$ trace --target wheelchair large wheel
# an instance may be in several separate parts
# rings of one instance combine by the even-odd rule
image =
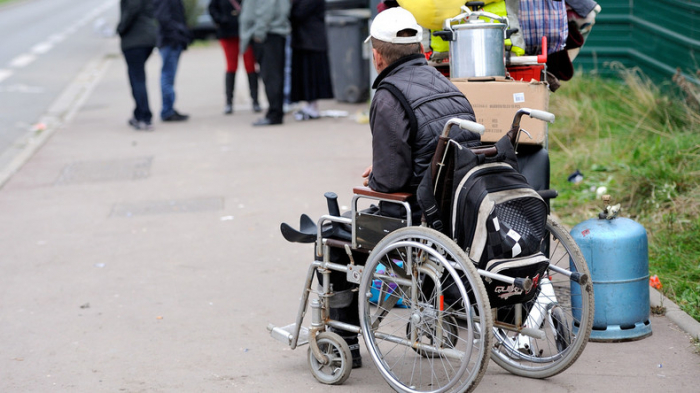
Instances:
[[[486,371],[489,351],[492,345],[491,310],[483,284],[475,268],[461,249],[447,236],[426,227],[408,227],[391,232],[374,249],[366,263],[360,288],[360,317],[362,332],[369,353],[386,381],[397,391],[410,392],[462,392],[474,389]]]
[[[550,265],[586,275],[588,281],[580,285],[565,275],[550,268],[546,277],[540,282],[539,293],[531,302],[521,305],[502,307],[497,310],[497,321],[513,321],[516,307],[521,307],[522,317],[527,328],[541,329],[545,338],[536,338],[494,327],[494,334],[496,341],[491,353],[491,358],[502,367],[513,374],[534,378],[547,378],[562,372],[574,363],[583,351],[589,339],[592,327],[594,314],[594,303],[593,288],[588,268],[581,252],[571,236],[560,224],[548,217],[547,230],[549,241],[545,241],[545,253],[550,257]]]

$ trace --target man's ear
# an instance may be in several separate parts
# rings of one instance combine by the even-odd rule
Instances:
[[[381,72],[386,66],[385,62],[381,54],[374,48],[372,48],[373,55],[375,68],[377,72]]]

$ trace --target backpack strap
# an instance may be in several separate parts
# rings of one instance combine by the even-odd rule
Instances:
[[[413,109],[401,91],[395,86],[391,84],[387,83],[380,83],[377,89],[384,89],[388,91],[399,101],[407,115],[409,120],[410,130],[409,138],[408,142],[412,147],[417,133],[418,127],[418,123]]]
[[[445,227],[443,220],[443,213],[438,205],[436,197],[437,188],[440,187],[437,183],[439,179],[448,176],[452,176],[452,174],[446,172],[450,166],[447,162],[454,154],[453,148],[449,145],[456,143],[452,140],[439,137],[438,144],[429,168],[425,173],[418,186],[416,192],[418,203],[422,210],[425,220],[430,227],[446,234],[450,235]],[[441,174],[439,170],[432,170],[441,166],[444,173]]]
[[[425,219],[429,226],[443,233],[444,225],[442,221],[441,214],[438,208],[436,199],[433,192],[433,180],[430,170],[426,170],[424,175],[417,189],[416,193],[418,202],[423,212]]]

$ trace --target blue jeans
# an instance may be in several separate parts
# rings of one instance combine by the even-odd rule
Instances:
[[[146,83],[145,64],[153,50],[153,47],[138,47],[124,50],[123,52],[127,65],[129,79],[134,100],[136,105],[133,114],[134,119],[151,124],[152,114],[149,105]]]
[[[179,58],[183,48],[182,46],[164,46],[159,49],[162,58],[161,79],[162,105],[162,109],[160,115],[162,119],[169,117],[174,113],[175,92],[174,87],[174,83],[178,65]]]

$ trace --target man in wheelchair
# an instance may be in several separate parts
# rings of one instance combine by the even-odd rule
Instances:
[[[514,116],[510,131],[494,145],[481,145],[478,134],[484,127],[473,122],[475,117],[469,101],[442,75],[426,63],[421,45],[422,29],[411,14],[400,7],[379,13],[370,29],[374,65],[378,72],[370,114],[373,153],[372,164],[363,174],[365,187],[355,187],[351,217],[341,217],[335,194],[327,193],[329,212],[316,223],[302,214],[299,231],[281,223],[282,234],[289,242],[316,243],[315,259],[309,268],[295,324],[282,327],[267,325],[272,336],[293,348],[309,343],[308,362],[314,377],[324,384],[341,384],[349,377],[351,369],[362,366],[357,333],[362,335],[371,358],[389,384],[398,391],[468,391],[480,381],[490,358],[512,373],[533,378],[546,378],[566,370],[581,354],[590,334],[593,318],[593,291],[584,257],[567,231],[549,216],[544,197],[534,190],[524,173],[519,173],[515,149],[522,115],[552,123],[554,114],[521,107]],[[311,293],[316,292],[318,299],[311,302],[311,328],[301,329]],[[357,200],[363,198],[379,201],[379,206],[358,212]],[[315,273],[322,288],[312,291]],[[423,221],[426,226],[410,226]]]
[[[373,64],[379,75],[371,86],[376,89],[370,108],[370,124],[372,135],[372,164],[363,172],[364,184],[375,191],[386,193],[404,192],[414,194],[430,163],[437,145],[437,140],[448,119],[457,118],[474,121],[475,115],[467,98],[446,78],[426,61],[421,43],[423,31],[409,11],[397,6],[382,12],[373,21],[367,41],[372,43]],[[353,325],[359,325],[358,306],[358,294],[354,290],[356,285],[348,282],[344,273],[332,272],[331,281],[336,295],[330,311],[330,318]],[[371,213],[400,218],[406,215],[405,208],[398,204],[380,202],[378,207],[371,207]],[[450,135],[452,139],[471,147],[481,145],[477,134],[453,126]],[[350,347],[353,359],[353,369],[362,366],[357,335],[344,331],[335,331],[344,338]],[[331,253],[330,260],[337,263],[349,263],[349,256],[342,249],[333,249]],[[420,223],[421,211],[414,197],[409,200],[414,223]],[[362,264],[368,255],[353,252],[354,262]]]

